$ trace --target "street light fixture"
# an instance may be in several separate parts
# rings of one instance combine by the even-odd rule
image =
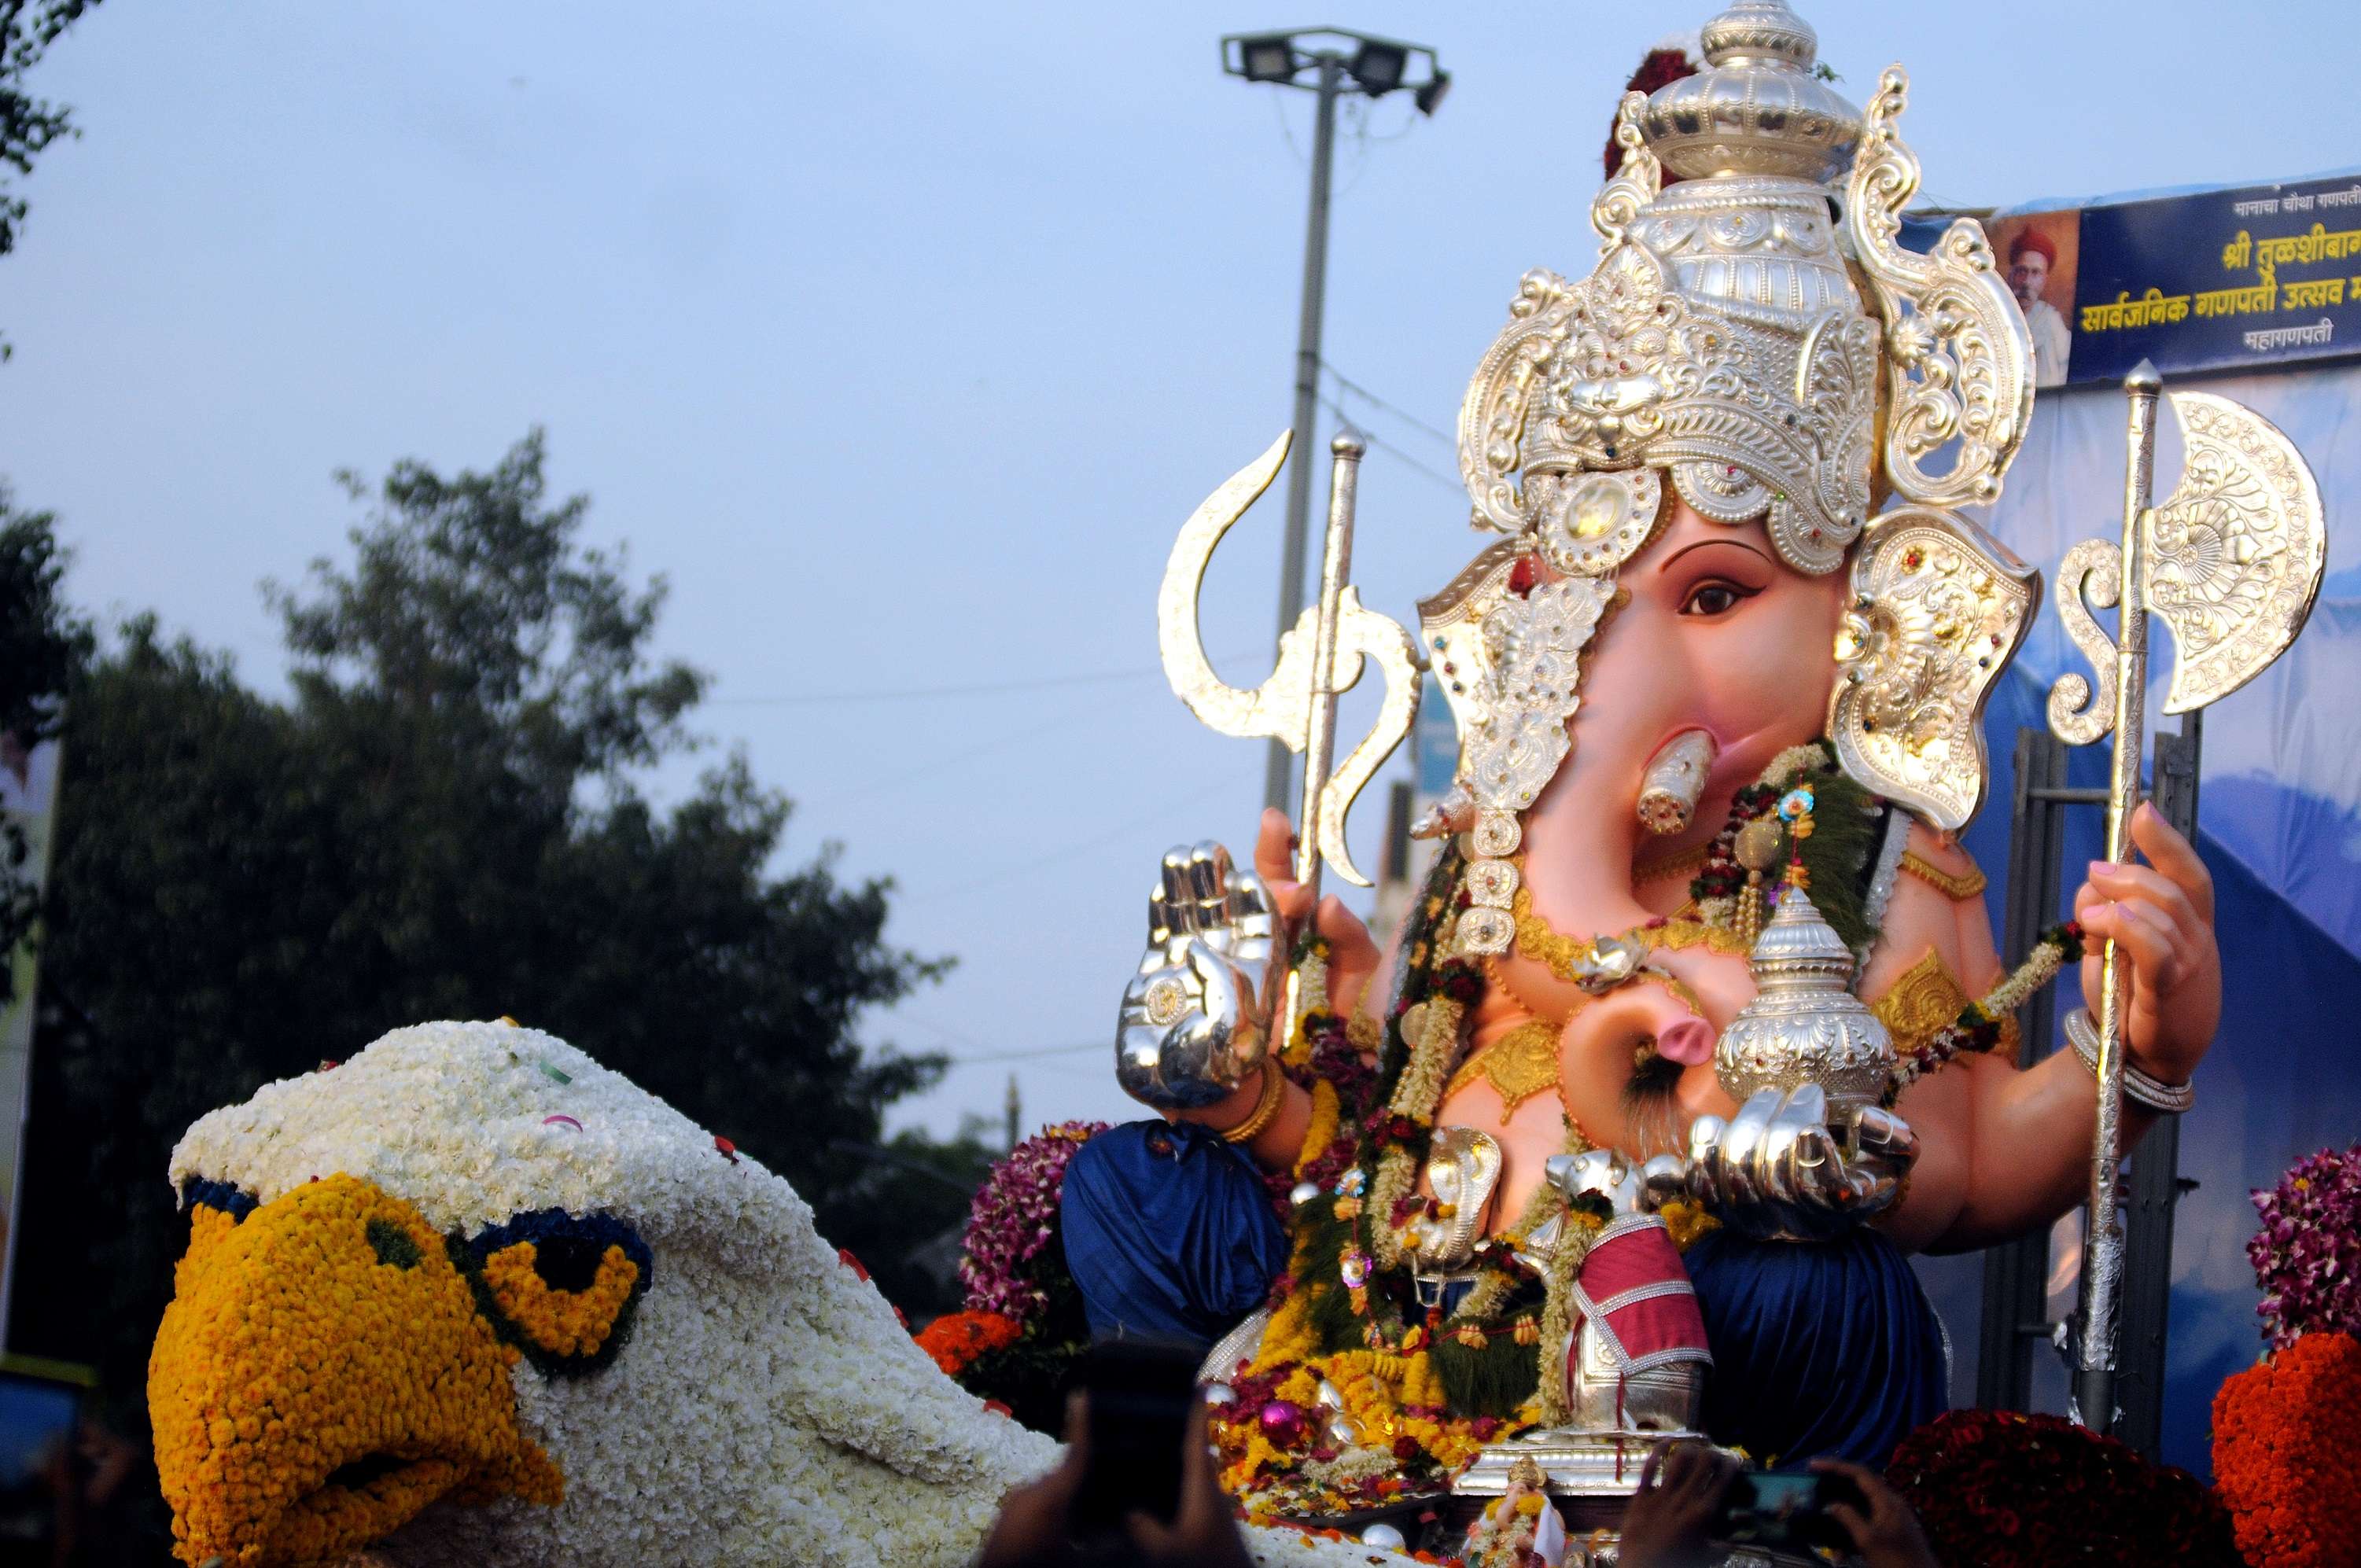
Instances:
[[[1379,96],[1400,86],[1408,63],[1408,51],[1400,46],[1369,39],[1361,44],[1348,68],[1353,77],[1370,96]]]
[[[1432,115],[1440,105],[1451,82],[1429,46],[1323,26],[1290,31],[1228,35],[1222,39],[1224,71],[1248,81],[1311,91],[1317,96],[1295,385],[1295,449],[1290,458],[1279,611],[1280,635],[1293,626],[1303,602],[1318,385],[1335,104],[1349,79],[1354,89],[1373,99],[1407,89],[1421,114]],[[1283,810],[1290,797],[1291,757],[1284,743],[1273,740],[1266,772],[1266,802]],[[1422,61],[1422,71],[1412,76],[1412,60]]]

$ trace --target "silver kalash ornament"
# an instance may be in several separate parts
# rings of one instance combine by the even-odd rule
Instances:
[[[1879,1102],[1897,1062],[1888,1028],[1850,989],[1856,959],[1801,887],[1789,885],[1751,950],[1749,964],[1758,991],[1721,1035],[1715,1055],[1716,1074],[1726,1093],[1742,1104],[1761,1090],[1788,1091],[1817,1083],[1826,1094],[1831,1113],[1839,1117]]]

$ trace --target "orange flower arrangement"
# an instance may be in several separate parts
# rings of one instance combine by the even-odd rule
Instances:
[[[500,1343],[440,1238],[413,1206],[351,1176],[338,1173],[240,1214],[202,1199],[192,1206],[191,1239],[150,1359],[148,1390],[161,1491],[174,1510],[175,1554],[186,1564],[225,1562],[256,1568],[336,1561],[393,1528],[440,1495],[478,1502],[507,1494],[554,1506],[565,1493],[557,1465],[519,1428],[509,1367],[521,1353]]]
[[[2276,1357],[2231,1376],[2217,1394],[2213,1408],[2213,1449],[2218,1492],[2232,1514],[2239,1550],[2253,1568],[2325,1568],[2361,1562],[2361,1486],[2356,1486],[2351,1460],[2361,1448],[2361,1339],[2332,1332],[2303,1334]]]
[[[1015,1344],[1023,1327],[1013,1318],[989,1310],[965,1310],[939,1316],[915,1337],[916,1343],[947,1376],[955,1376],[980,1355]]]

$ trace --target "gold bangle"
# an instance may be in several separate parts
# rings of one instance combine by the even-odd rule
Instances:
[[[1254,1109],[1244,1121],[1220,1134],[1224,1143],[1246,1144],[1257,1137],[1276,1121],[1283,1103],[1286,1078],[1276,1062],[1267,1057],[1262,1063],[1263,1081],[1261,1091]]]
[[[1935,887],[1954,902],[1962,902],[1979,896],[1987,887],[1987,879],[1981,870],[1972,865],[1965,874],[1953,874],[1912,850],[1905,850],[1899,863],[1900,871],[1915,876]]]

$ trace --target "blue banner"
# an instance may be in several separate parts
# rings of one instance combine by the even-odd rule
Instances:
[[[1996,255],[2034,330],[2038,385],[2118,380],[2145,356],[2166,375],[2257,368],[2361,353],[2361,181],[2350,175],[1995,218],[1990,225]]]

